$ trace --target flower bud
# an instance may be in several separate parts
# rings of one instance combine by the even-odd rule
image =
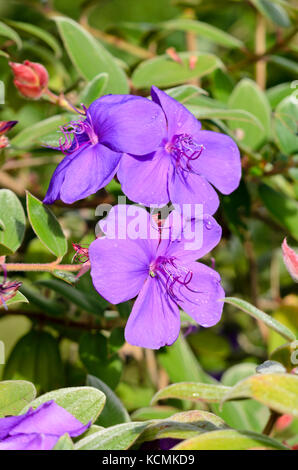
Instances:
[[[14,83],[16,87],[22,95],[28,98],[38,99],[42,95],[48,84],[48,73],[44,66],[38,63],[32,62],[25,60],[23,64],[11,62],[9,64],[14,74]]]
[[[287,243],[286,238],[285,238],[282,244],[282,247],[284,262],[289,273],[293,279],[294,281],[298,282],[298,256],[293,249],[290,248]]]

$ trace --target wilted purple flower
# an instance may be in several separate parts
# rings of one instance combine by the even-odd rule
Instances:
[[[72,437],[76,437],[82,434],[89,427],[91,423],[84,425],[63,408],[59,406],[53,401],[49,401],[44,403],[34,410],[31,407],[24,415],[4,417],[0,419],[0,450],[51,450],[62,435],[67,433]]]
[[[4,264],[3,266],[2,264],[3,276],[3,280],[1,284],[0,282],[0,307],[2,304],[7,311],[9,309],[8,308],[6,304],[6,301],[14,297],[22,284],[22,282],[16,281],[7,281],[7,271]]]
[[[151,91],[153,102],[157,103],[163,111],[167,124],[164,128],[162,142],[158,149],[144,157],[124,155],[120,163],[118,174],[124,193],[133,201],[146,205],[157,204],[165,204],[169,202],[181,204],[188,203],[203,203],[205,213],[213,214],[217,210],[219,203],[218,195],[211,184],[224,194],[228,194],[235,190],[239,184],[241,176],[241,167],[239,150],[236,144],[230,137],[220,133],[201,130],[201,124],[184,106],[156,87],[152,87]]]
[[[44,203],[50,204],[59,199],[69,204],[93,194],[109,183],[117,171],[121,156],[125,152],[140,156],[155,151],[161,141],[165,120],[164,116],[159,106],[145,98],[128,95],[107,95],[93,102],[88,109],[84,108],[81,119],[72,121],[61,128],[63,134],[58,149],[64,153],[65,157],[54,172]]]
[[[91,265],[91,276],[96,290],[111,303],[115,304],[123,302],[138,296],[135,303],[125,329],[125,338],[131,344],[148,348],[157,349],[165,345],[170,345],[178,338],[180,327],[179,306],[202,326],[209,327],[217,323],[222,314],[224,292],[220,284],[220,277],[218,273],[205,265],[194,261],[207,253],[217,245],[221,237],[221,228],[211,216],[205,215],[202,221],[203,243],[195,249],[185,249],[187,229],[198,222],[194,220],[181,222],[181,215],[174,210],[166,220],[161,230],[155,224],[155,230],[161,236],[133,239],[127,235],[116,238],[107,236],[96,239],[89,247],[89,257]],[[119,206],[112,208],[106,220],[101,225],[106,227],[106,233],[109,233],[109,226],[114,224],[115,220],[118,225],[122,224],[125,216],[127,228],[133,219],[129,214],[129,206]],[[142,211],[148,227],[154,226],[155,222],[143,208],[138,209]],[[126,213],[122,214],[125,207]]]

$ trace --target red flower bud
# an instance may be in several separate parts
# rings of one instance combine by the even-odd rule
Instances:
[[[48,83],[48,73],[44,66],[38,63],[32,62],[25,60],[23,64],[11,62],[9,64],[14,74],[14,83],[16,87],[22,95],[28,98],[38,99],[42,94],[47,87]]]
[[[284,262],[289,273],[293,279],[294,281],[298,282],[298,254],[296,254],[294,250],[289,247],[285,238],[282,244],[282,247]]]

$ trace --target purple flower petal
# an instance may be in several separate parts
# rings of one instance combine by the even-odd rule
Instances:
[[[168,181],[172,171],[172,167],[170,159],[160,147],[154,154],[143,157],[136,157],[125,154],[122,157],[117,175],[121,184],[123,191],[130,200],[147,205],[156,204],[161,204],[165,205],[169,202]]]
[[[89,257],[91,265],[91,276],[95,289],[105,298],[113,304],[117,304],[133,298],[139,293],[149,273],[149,266],[154,256],[154,252],[152,249],[155,241],[145,240],[116,239],[100,238],[91,243],[89,250]]]
[[[173,302],[160,282],[157,278],[148,277],[135,303],[127,323],[125,330],[125,340],[131,344],[142,347],[154,349],[158,349],[163,346],[173,344],[176,340],[179,334],[180,326],[180,316],[178,306]]]
[[[178,303],[182,309],[203,327],[210,327],[214,325],[220,320],[223,308],[223,302],[219,300],[222,299],[226,296],[220,282],[220,277],[217,272],[203,264],[197,262],[193,262],[184,267],[192,272],[192,277],[191,281],[187,286],[176,283],[173,289],[175,294],[179,300]]]
[[[116,173],[121,156],[121,154],[112,151],[101,144],[97,144],[83,149],[76,157],[72,159],[70,163],[65,169],[63,182],[60,187],[60,197],[63,202],[70,204],[93,194],[106,185],[113,177]],[[60,178],[58,184],[62,183]]]
[[[197,137],[197,140],[200,145],[205,145],[202,153],[198,159],[193,161],[192,164],[194,171],[206,177],[208,181],[224,194],[229,194],[237,188],[240,182],[241,176],[241,162],[239,149],[234,141],[228,136],[220,133],[209,131],[200,131]]]
[[[10,436],[21,434],[30,434],[34,433],[43,434],[49,434],[57,436],[61,436],[67,432],[70,436],[75,437],[83,433],[89,426],[89,424],[84,425],[62,407],[58,405],[52,400],[41,405],[35,410],[29,414],[9,432]]]
[[[174,173],[170,182],[169,183],[169,187],[170,197],[173,204],[203,204],[203,212],[211,215],[215,213],[219,205],[219,199],[217,193],[204,177],[190,172],[183,172],[179,171]]]
[[[166,130],[166,123],[164,115],[162,111],[158,105],[145,98],[133,96],[127,96],[115,95],[113,98],[109,97],[104,97],[91,105],[88,111],[92,119],[95,131],[99,137],[99,141],[113,150],[117,152],[124,152],[136,155],[146,155],[156,150],[165,134]]]
[[[14,427],[25,419],[28,415],[32,414],[33,410],[29,409],[24,415],[16,416],[10,416],[2,418],[0,418],[0,440],[4,439]]]
[[[221,238],[222,230],[220,226],[212,216],[204,215],[202,219],[197,218],[186,219],[186,214],[182,214],[178,211],[172,211],[164,223],[161,237],[162,239],[158,249],[158,255],[161,256],[180,258],[185,263],[194,261],[204,256],[212,250],[219,242]]]
[[[164,92],[153,86],[151,89],[151,95],[154,102],[160,105],[164,112],[166,117],[168,129],[168,136],[170,139],[175,135],[184,134],[189,134],[195,137],[200,130],[201,126],[200,122],[195,118],[193,114],[188,111],[184,106]]]
[[[20,434],[9,437],[0,442],[0,450],[51,450],[55,445],[59,438],[58,436],[41,434],[35,433],[30,434]]]
[[[64,181],[66,169],[74,158],[83,150],[81,148],[79,151],[72,154],[66,156],[60,163],[55,170],[52,176],[47,193],[43,201],[44,204],[53,204],[56,200],[60,199],[60,193],[61,187]]]

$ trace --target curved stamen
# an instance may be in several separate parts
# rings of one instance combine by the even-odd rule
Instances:
[[[173,141],[166,146],[167,150],[171,155],[174,159],[176,164],[176,169],[180,169],[184,171],[193,171],[191,164],[191,162],[198,159],[201,155],[204,149],[204,146],[199,144],[193,140],[192,136],[185,134],[174,135]]]
[[[175,286],[177,283],[182,286],[186,287],[187,290],[194,293],[201,293],[194,290],[189,287],[193,277],[193,272],[189,269],[177,263],[176,258],[174,257],[168,257],[160,256],[156,261],[152,267],[151,265],[149,273],[151,277],[154,277],[160,273],[161,274],[166,277],[166,289],[171,298],[176,302],[181,301],[174,291]]]

